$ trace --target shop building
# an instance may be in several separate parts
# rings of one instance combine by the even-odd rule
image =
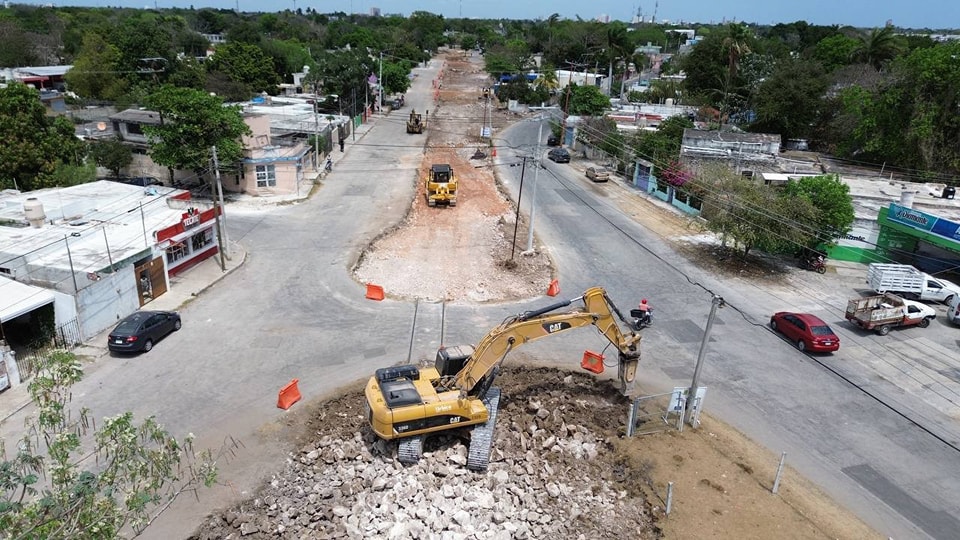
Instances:
[[[61,335],[67,344],[83,341],[114,325],[120,319],[165,293],[171,287],[169,278],[218,253],[215,211],[211,204],[192,200],[189,192],[162,186],[141,187],[107,181],[22,193],[11,190],[0,193],[0,321],[5,339],[12,344],[30,344],[39,336]]]

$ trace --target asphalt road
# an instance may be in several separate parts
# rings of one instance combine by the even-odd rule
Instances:
[[[433,353],[440,339],[418,333],[410,350],[415,310],[421,318],[417,329],[438,317],[438,306],[392,301],[375,302],[364,299],[364,289],[349,274],[363,247],[402,218],[410,204],[424,138],[405,134],[403,112],[383,119],[361,139],[348,143],[347,153],[311,201],[264,212],[229,211],[230,239],[241,242],[249,252],[246,264],[183,309],[184,327],[146,356],[105,360],[75,388],[74,404],[91,408],[99,418],[129,410],[140,416],[154,415],[175,434],[197,433],[200,448],[230,436],[246,441],[235,462],[224,470],[223,480],[239,495],[255,487],[258,476],[280,465],[284,456],[261,437],[261,427],[287,414],[275,408],[277,390],[294,377],[307,400],[369,376],[377,368]],[[845,335],[842,353],[818,362],[799,353],[764,327],[769,313],[802,296],[702,274],[614,206],[604,187],[587,182],[572,166],[548,163],[537,179],[536,235],[558,263],[562,298],[572,298],[590,286],[602,285],[623,310],[647,296],[656,308],[656,325],[647,331],[638,379],[645,389],[660,390],[689,384],[713,292],[730,303],[718,315],[700,383],[709,388],[705,408],[774,451],[788,451],[788,462],[877,529],[893,538],[955,538],[960,527],[960,454],[823,365],[849,371],[890,348],[876,348],[873,339]],[[554,302],[545,298],[497,306],[446,305],[445,343],[474,343],[507,314]],[[184,537],[219,499],[201,494],[199,503],[191,499],[173,507],[144,538]],[[603,339],[584,331],[533,344],[529,350],[576,364],[584,348],[603,347]],[[952,421],[871,374],[861,374],[861,381],[886,399],[898,398],[934,425],[936,434],[957,432]],[[430,83],[439,62],[418,72],[406,106],[430,110]],[[536,123],[522,123],[502,135],[515,146],[536,141]],[[509,189],[517,191],[519,167],[498,167]],[[507,164],[515,158],[505,153],[496,159]],[[525,193],[523,208],[533,198]]]
[[[543,160],[546,168],[537,181],[536,232],[560,264],[561,285],[567,292],[600,283],[628,307],[644,296],[655,306],[655,325],[645,333],[640,375],[646,388],[663,389],[689,385],[713,293],[723,297],[729,306],[720,310],[712,332],[700,384],[709,387],[705,408],[776,452],[787,451],[789,462],[881,532],[894,538],[957,538],[960,533],[960,456],[957,417],[960,388],[956,384],[960,358],[956,351],[957,329],[940,320],[927,329],[908,329],[883,337],[851,329],[843,320],[844,300],[859,293],[849,286],[863,278],[802,277],[805,287],[765,287],[745,280],[708,277],[676,255],[644,227],[624,217],[613,201],[612,184],[594,184],[585,178],[576,158],[571,166]],[[806,357],[767,328],[770,313],[781,310],[813,311],[829,321],[840,334],[844,345],[839,354]],[[520,123],[503,135],[507,145],[529,153],[537,132],[536,122]],[[514,195],[520,185],[516,168],[501,167]],[[524,180],[524,201],[533,199],[529,174]],[[502,152],[499,159],[507,164],[517,158]]]

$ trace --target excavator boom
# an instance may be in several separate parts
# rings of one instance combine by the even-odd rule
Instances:
[[[619,311],[606,295],[602,288],[595,287],[588,290],[579,298],[554,304],[538,310],[523,313],[507,319],[485,336],[478,344],[471,358],[457,375],[453,384],[464,396],[473,393],[478,384],[491,375],[496,367],[513,348],[538,339],[583,326],[594,325],[620,352],[620,364],[628,363],[620,369],[621,389],[626,390],[627,385],[633,382],[636,365],[640,357],[639,344],[641,336],[635,333],[623,334],[613,315],[624,320]],[[565,312],[553,313],[557,310],[568,306],[578,299],[583,301],[584,307]]]

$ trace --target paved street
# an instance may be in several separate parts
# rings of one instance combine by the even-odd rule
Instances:
[[[657,320],[645,335],[639,382],[650,393],[689,384],[713,292],[728,300],[715,325],[701,382],[709,388],[705,409],[776,452],[786,451],[791,464],[884,534],[897,538],[955,538],[960,526],[960,452],[943,442],[960,440],[956,405],[960,391],[954,384],[957,330],[936,322],[930,329],[895,332],[885,337],[853,332],[842,320],[842,301],[856,295],[854,275],[802,276],[809,289],[795,283],[772,289],[739,279],[719,280],[702,272],[671,251],[661,239],[621,212],[613,200],[629,187],[591,184],[569,166],[549,163],[538,179],[536,231],[558,265],[562,298],[571,298],[594,284],[604,286],[621,308],[629,309],[643,295],[655,305]],[[374,128],[353,142],[311,200],[267,210],[228,207],[230,239],[246,248],[245,263],[181,309],[185,326],[146,355],[130,358],[102,357],[74,393],[74,404],[91,408],[99,418],[130,410],[140,416],[154,414],[175,434],[197,433],[200,447],[215,446],[230,435],[246,445],[223,471],[224,486],[176,504],[143,538],[184,538],[217,503],[252,490],[261,476],[280,466],[284,457],[263,427],[288,414],[276,408],[277,390],[295,377],[306,400],[368,377],[376,368],[407,360],[415,306],[409,302],[364,300],[364,288],[349,275],[364,246],[402,218],[412,197],[424,138],[405,135],[402,113],[376,119]],[[766,328],[770,312],[782,309],[811,310],[840,330],[845,347],[835,356],[811,358],[801,354]],[[447,305],[445,343],[473,343],[507,314],[550,302],[543,298],[518,305]],[[584,349],[603,344],[602,337],[577,332],[532,345],[528,351],[576,364]],[[430,110],[430,83],[440,63],[419,69],[406,106]],[[517,146],[536,141],[537,124],[527,122],[498,135]],[[431,353],[439,343],[424,334],[415,341],[414,357]],[[519,168],[500,167],[509,190],[518,190]],[[420,317],[436,317],[437,306],[421,306]],[[505,150],[497,159],[505,164],[516,158]],[[18,425],[24,410],[13,417],[10,425]]]
[[[956,371],[960,366],[956,348],[959,329],[939,319],[929,329],[905,329],[883,337],[855,330],[842,318],[847,299],[858,295],[864,286],[864,269],[842,267],[826,276],[800,271],[781,286],[760,285],[745,279],[719,279],[705,275],[671,252],[656,235],[624,216],[616,201],[632,188],[619,184],[595,184],[585,179],[575,160],[571,166],[544,161],[547,171],[539,176],[536,230],[560,264],[562,286],[567,293],[601,282],[619,302],[635,302],[640,295],[650,299],[656,310],[656,323],[645,335],[640,374],[645,387],[654,391],[689,385],[713,292],[723,297],[730,305],[718,312],[700,384],[709,386],[706,408],[774,451],[787,451],[789,462],[883,533],[895,538],[954,538],[960,527],[960,500],[957,404],[960,394]],[[768,329],[769,315],[778,310],[810,311],[819,314],[839,332],[844,346],[838,354],[808,358]],[[536,140],[536,123],[522,123],[508,131],[506,147]],[[514,170],[504,167],[510,188],[515,191],[520,183]],[[516,159],[505,151],[500,158],[504,163]],[[575,351],[577,336],[571,336],[571,346]]]

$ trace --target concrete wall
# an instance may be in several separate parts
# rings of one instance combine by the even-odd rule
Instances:
[[[133,266],[127,266],[112,274],[108,273],[102,274],[100,280],[82,289],[77,295],[78,315],[83,339],[89,339],[101,332],[112,327],[123,317],[139,309],[139,302]]]
[[[77,318],[78,314],[75,298],[72,294],[65,294],[57,291],[53,291],[54,301],[55,324],[58,326],[65,324]]]

